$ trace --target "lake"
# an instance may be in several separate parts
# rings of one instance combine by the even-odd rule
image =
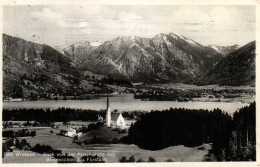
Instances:
[[[215,108],[221,109],[231,114],[235,112],[239,108],[249,105],[249,103],[231,102],[186,102],[164,101],[142,101],[139,99],[134,99],[132,95],[110,95],[111,97],[109,98],[110,102],[110,106],[112,110],[116,109],[120,111],[127,111],[142,110],[146,111],[157,110],[163,110],[171,108],[169,107],[176,108],[199,109],[206,109],[211,110]],[[15,102],[3,102],[3,108],[6,109],[31,108],[46,108],[55,109],[60,107],[80,109],[91,109],[95,110],[106,109],[106,97],[104,96],[99,99],[91,100],[61,100],[57,101],[53,100],[31,101]]]

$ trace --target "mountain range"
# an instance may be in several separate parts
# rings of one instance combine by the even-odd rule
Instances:
[[[223,55],[211,48],[202,45],[186,37],[172,33],[168,34],[159,34],[153,38],[142,38],[134,36],[123,36],[106,42],[95,49],[89,54],[85,55],[86,57],[79,66],[82,68],[96,73],[108,75],[107,74],[119,77],[123,77],[136,82],[152,82],[156,81],[161,82],[183,82],[188,81],[205,74],[218,62],[223,59]]]
[[[241,47],[237,45],[225,47],[217,46],[204,46],[197,42],[191,39],[175,33],[168,34],[159,34],[152,38],[144,38],[133,36],[122,36],[109,41],[92,43],[87,41],[70,45],[66,45],[53,48],[47,45],[34,43],[23,39],[3,34],[3,90],[9,92],[18,84],[21,77],[25,81],[34,85],[37,90],[45,86],[42,82],[48,83],[49,88],[60,91],[66,87],[67,91],[73,91],[75,86],[81,87],[81,84],[84,79],[84,73],[91,73],[123,79],[133,82],[155,83],[166,82],[176,83],[178,82],[204,84],[239,85],[243,85],[247,84],[255,86],[255,41]],[[41,83],[37,83],[39,79]]]
[[[128,79],[137,82],[191,82],[206,75],[212,68],[214,66],[231,52],[240,47],[238,45],[230,46],[218,46],[212,45],[208,46],[204,46],[191,39],[176,33],[167,34],[159,34],[153,38],[142,38],[134,36],[125,36],[119,37],[110,41],[107,41],[94,46],[89,41],[82,43],[78,43],[54,48],[59,51],[78,65],[84,70],[91,71],[95,73],[114,76]]]

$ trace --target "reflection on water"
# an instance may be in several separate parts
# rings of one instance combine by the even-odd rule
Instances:
[[[233,102],[232,103],[220,102],[185,102],[163,101],[142,101],[139,99],[134,99],[132,95],[113,95],[110,99],[110,106],[112,110],[116,109],[120,111],[127,111],[142,110],[146,111],[157,110],[163,110],[171,108],[169,107],[176,108],[201,109],[206,109],[211,110],[217,108],[224,110],[231,114],[240,108],[250,104]],[[101,97],[100,99],[92,100],[65,100],[67,101],[61,100],[57,101],[53,100],[39,101],[34,101],[12,102],[3,102],[3,108],[7,109],[28,108],[48,108],[53,109],[61,107],[69,108],[84,109],[91,109],[98,110],[106,108],[106,97]]]

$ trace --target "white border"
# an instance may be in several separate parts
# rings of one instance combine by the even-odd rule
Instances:
[[[87,166],[91,167],[108,166],[115,167],[122,166],[126,167],[141,166],[162,166],[166,167],[175,166],[181,167],[186,166],[198,167],[202,166],[209,167],[207,166],[217,167],[224,166],[231,167],[236,166],[247,167],[260,166],[260,155],[259,150],[260,134],[257,132],[260,132],[259,122],[260,120],[258,111],[260,107],[259,102],[259,82],[260,76],[259,74],[260,70],[259,65],[260,67],[260,59],[258,56],[260,53],[260,23],[260,0],[204,0],[141,0],[79,0],[24,0],[0,0],[1,4],[0,16],[2,22],[2,5],[61,5],[59,4],[66,5],[122,5],[252,5],[256,6],[256,62],[256,103],[257,109],[256,115],[257,121],[256,129],[257,144],[256,142],[257,158],[257,162],[182,162],[162,163],[158,162],[154,163],[117,163],[95,164],[88,163],[86,164],[82,163],[68,164],[61,164],[29,163],[21,164],[17,163],[11,164],[2,164],[2,157],[0,166],[36,166],[62,166],[66,165],[75,166]],[[0,70],[1,82],[0,88],[1,92],[2,92],[2,70]],[[2,46],[2,37],[0,41],[1,46]],[[0,53],[2,53],[2,47],[0,48]],[[2,93],[0,94],[0,98],[2,99]],[[0,106],[2,106],[2,100],[0,102]],[[2,23],[0,29],[2,32]],[[2,68],[2,59],[0,62]],[[0,117],[2,120],[2,113]],[[0,149],[2,149],[2,143]],[[2,122],[1,125],[2,129]]]

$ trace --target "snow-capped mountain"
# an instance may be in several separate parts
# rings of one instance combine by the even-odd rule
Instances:
[[[226,56],[230,53],[238,49],[239,48],[241,47],[239,45],[225,46],[211,45],[208,46],[212,48],[213,48],[213,49],[222,54],[225,56]]]
[[[223,58],[222,54],[209,47],[204,46],[191,39],[175,33],[167,34],[159,34],[152,38],[142,38],[134,36],[123,36],[104,43],[98,47],[90,54],[85,56],[86,58],[81,65],[82,68],[92,71],[96,73],[123,76],[136,81],[147,81],[151,80],[184,82],[205,74],[218,62]]]
[[[90,41],[86,41],[84,42],[77,43],[70,45],[66,45],[55,47],[55,49],[69,58],[74,62],[77,64],[79,64],[85,59],[87,55],[91,54],[93,50],[95,50],[98,46],[102,44],[102,42],[100,41],[88,42]]]

